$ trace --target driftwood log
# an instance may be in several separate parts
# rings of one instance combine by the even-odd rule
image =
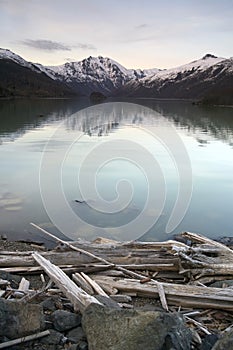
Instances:
[[[83,311],[88,305],[92,303],[101,304],[95,297],[91,296],[76,285],[61,269],[50,262],[43,257],[38,253],[33,253],[32,256],[41,266],[48,275],[53,282],[54,282],[73,304],[75,310]]]
[[[29,274],[46,272],[55,283],[69,298],[76,307],[82,310],[91,302],[95,302],[94,294],[99,294],[105,297],[112,295],[125,294],[135,296],[141,296],[159,299],[164,309],[168,310],[171,305],[194,308],[211,308],[233,311],[233,288],[215,288],[207,287],[212,281],[232,279],[233,275],[233,253],[231,249],[222,244],[197,234],[186,232],[181,235],[191,242],[191,246],[171,239],[165,242],[119,242],[103,239],[98,239],[93,242],[79,241],[70,243],[57,239],[60,245],[56,250],[38,253],[30,252],[0,252],[0,271]],[[25,292],[29,285],[24,278],[21,284]],[[66,275],[71,274],[72,280]],[[42,230],[54,238],[56,237]]]
[[[203,287],[192,285],[183,285],[181,286],[173,283],[161,283],[168,304],[190,308],[201,308],[210,309],[208,308],[218,309],[233,310],[233,289],[229,288],[221,289],[223,288],[217,288]],[[133,279],[124,279],[105,276],[92,275],[92,278],[104,289],[108,290],[109,287],[117,289],[119,293],[141,297],[158,298],[159,294],[159,290],[157,285],[152,280],[144,284],[140,283],[140,281]]]

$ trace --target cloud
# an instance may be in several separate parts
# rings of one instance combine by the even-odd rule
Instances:
[[[23,204],[22,198],[21,198],[14,194],[9,192],[6,192],[0,195],[0,208],[9,211],[16,211],[21,209],[22,207],[22,202]]]
[[[148,24],[145,23],[135,26],[136,29],[143,29],[148,27]]]
[[[96,50],[96,47],[90,44],[87,44],[79,43],[75,45],[73,45],[73,47],[82,49],[86,50],[84,49],[89,50]]]
[[[41,50],[50,51],[71,51],[73,47],[74,48],[78,48],[84,50],[96,50],[96,47],[90,44],[81,43],[77,43],[73,45],[68,45],[63,43],[50,40],[46,40],[40,39],[36,40],[26,39],[22,41],[21,40],[21,44],[34,48]]]
[[[53,51],[61,51],[59,50],[67,51],[71,51],[71,47],[62,43],[54,41],[48,40],[35,40],[27,39],[20,42],[24,45],[42,50]]]

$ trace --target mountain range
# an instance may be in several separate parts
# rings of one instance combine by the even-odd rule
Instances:
[[[227,104],[233,104],[233,58],[223,58],[208,54],[201,58],[185,65],[170,69],[127,69],[117,62],[112,59],[100,56],[96,57],[89,57],[81,61],[75,62],[68,62],[59,66],[44,66],[40,64],[28,62],[21,57],[9,50],[5,49],[0,49],[0,96],[4,97],[13,96],[21,96],[60,97],[80,95],[89,95],[94,91],[103,93],[107,96],[130,97],[169,98],[201,100],[206,103]]]

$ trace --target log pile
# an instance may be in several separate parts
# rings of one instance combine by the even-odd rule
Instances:
[[[80,241],[70,243],[58,239],[49,233],[43,230],[44,233],[49,235],[58,241],[59,245],[55,250],[40,252],[16,252],[0,251],[0,272],[8,272],[24,276],[45,273],[55,285],[58,292],[62,292],[71,302],[76,310],[82,311],[91,303],[102,303],[95,295],[99,295],[105,298],[105,304],[113,300],[119,308],[134,308],[134,298],[144,298],[158,301],[161,307],[168,312],[180,311],[185,317],[187,322],[197,333],[200,342],[203,335],[220,332],[231,326],[233,322],[232,312],[233,308],[233,252],[229,247],[200,235],[187,232],[180,234],[185,243],[175,240],[171,240],[164,242],[120,242],[103,239],[98,239],[92,242]],[[35,295],[52,289],[43,285],[41,291],[31,291],[24,277],[21,282],[20,291],[23,298],[31,298]],[[0,294],[3,298],[9,291],[6,281],[0,281]],[[215,282],[218,287],[211,285]]]

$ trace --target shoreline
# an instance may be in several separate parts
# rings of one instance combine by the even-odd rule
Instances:
[[[122,342],[122,331],[126,342],[125,347],[133,342],[138,345],[139,337],[143,335],[143,346],[137,349],[156,349],[147,343],[164,342],[167,334],[174,328],[180,328],[180,333],[175,332],[172,339],[178,341],[180,348],[201,349],[211,336],[212,345],[220,343],[227,337],[233,337],[231,330],[233,326],[233,302],[230,294],[229,284],[233,286],[233,274],[231,259],[233,262],[233,251],[223,243],[214,241],[203,236],[186,232],[175,239],[162,242],[119,242],[101,238],[91,242],[80,241],[67,243],[61,240],[55,249],[49,250],[42,246],[23,242],[9,242],[8,251],[6,251],[7,240],[0,240],[0,281],[6,280],[1,283],[0,312],[2,305],[11,313],[11,306],[17,304],[21,305],[24,299],[24,311],[28,313],[28,318],[32,317],[31,307],[36,308],[38,312],[34,311],[37,327],[21,330],[21,336],[32,336],[42,332],[42,340],[32,340],[17,349],[80,349],[101,350],[110,349],[108,339],[118,342]],[[164,331],[164,338],[157,339],[154,333],[143,323],[148,316],[159,333]],[[0,334],[0,349],[6,341],[12,341],[10,332],[6,339]],[[125,317],[132,319],[132,325],[122,329]],[[224,241],[231,246],[233,238],[228,236]],[[136,334],[133,324],[135,317],[138,321]],[[14,317],[21,318],[18,310]],[[70,294],[73,287],[76,294]],[[128,348],[120,346],[111,349]],[[2,323],[4,328],[4,319],[0,319]],[[68,325],[64,325],[67,320]]]

